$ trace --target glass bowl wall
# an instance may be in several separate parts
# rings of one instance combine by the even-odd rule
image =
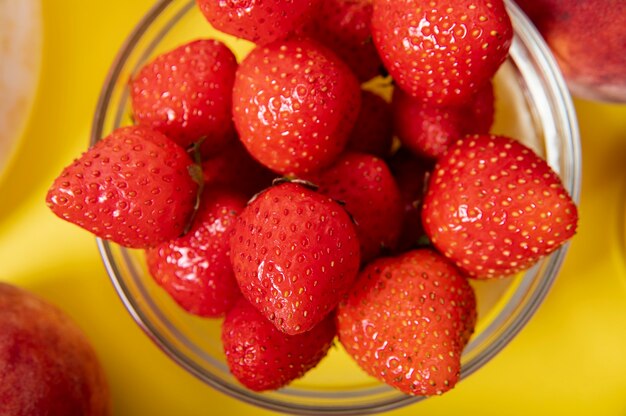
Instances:
[[[406,396],[365,375],[337,344],[320,365],[305,377],[278,391],[258,394],[244,389],[229,372],[220,343],[220,320],[201,319],[185,313],[148,276],[142,251],[126,249],[106,241],[97,241],[105,265],[116,290],[129,312],[144,331],[166,354],[192,374],[218,390],[251,404],[274,410],[295,414],[364,414],[386,411],[417,402],[423,398]],[[578,202],[581,170],[579,138],[575,115],[567,89],[548,49],[527,19],[510,0],[507,4],[514,26],[515,35],[509,58],[495,78],[496,108],[496,123],[491,131],[520,139],[542,155],[561,177],[567,190]],[[225,42],[240,60],[253,47],[250,43],[230,37],[212,29],[197,9],[193,0],[163,0],[156,4],[137,26],[121,49],[106,79],[97,108],[92,129],[91,144],[120,126],[131,124],[128,85],[128,80],[141,66],[159,53],[169,50],[184,42],[199,38],[216,38]],[[558,273],[567,249],[567,244],[526,272],[515,277],[491,282],[472,282],[478,294],[479,320],[475,334],[462,355],[462,377],[466,378],[494,357],[522,328],[532,316],[548,292]]]

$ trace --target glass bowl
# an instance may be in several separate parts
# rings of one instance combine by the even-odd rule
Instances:
[[[340,345],[336,345],[318,367],[286,388],[271,392],[255,393],[244,388],[229,372],[220,342],[220,320],[199,318],[186,313],[173,302],[147,273],[143,251],[126,249],[106,241],[98,240],[100,253],[115,288],[129,312],[144,331],[166,354],[192,374],[216,389],[256,406],[294,414],[364,414],[382,412],[417,402],[424,398],[407,396],[370,378],[349,358]],[[542,155],[560,176],[574,200],[578,202],[581,170],[579,134],[574,111],[567,88],[547,47],[523,13],[510,0],[507,4],[514,26],[515,35],[509,58],[495,77],[496,121],[492,132],[517,137]],[[192,0],[162,0],[156,4],[136,27],[121,49],[106,79],[96,111],[91,136],[91,145],[121,125],[131,124],[128,80],[145,63],[159,53],[169,50],[186,41],[201,37],[212,37],[224,41],[240,60],[252,48],[251,44],[213,30],[204,19]],[[465,349],[462,358],[462,378],[466,378],[490,360],[514,338],[537,310],[557,275],[567,250],[566,245],[529,270],[514,277],[490,282],[472,281],[477,293],[479,308],[479,319],[475,334]]]

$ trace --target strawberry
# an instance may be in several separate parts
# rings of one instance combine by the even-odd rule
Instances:
[[[481,87],[489,81],[506,58],[512,41],[513,31],[511,23],[502,0],[375,0],[372,18],[372,35],[383,62],[398,86],[412,96],[428,103],[442,105],[458,105],[466,103]]]
[[[356,122],[348,140],[347,148],[353,151],[373,154],[379,157],[384,158],[388,156],[391,150],[393,139],[393,118],[391,108],[388,102],[378,95],[368,91],[361,90],[361,107]]]
[[[130,94],[134,118],[137,123],[155,128],[168,136],[185,148],[203,138],[201,150],[204,155],[214,154],[234,137],[231,113],[231,94],[237,62],[232,52],[222,43],[216,40],[197,40],[178,47],[171,51],[160,55],[144,66],[130,82]]]
[[[142,126],[121,127],[98,142],[62,171],[53,183],[47,194],[46,203],[56,215],[89,231],[97,236],[130,248],[145,248],[176,237],[182,233],[193,211],[198,186],[190,176],[188,170],[192,162],[186,151],[164,135],[150,128]]]
[[[397,250],[401,252],[420,246],[425,242],[425,233],[422,226],[421,215],[423,197],[424,197],[429,176],[433,166],[430,161],[416,156],[406,149],[400,148],[389,161],[389,165],[399,189],[404,209],[403,222],[401,233],[399,238]]]
[[[233,114],[236,127],[242,141],[252,156],[274,171],[283,174],[298,174],[318,170],[332,163],[345,146],[350,132],[356,120],[360,105],[360,89],[358,83],[346,65],[329,50],[310,40],[291,40],[276,42],[253,50],[240,65],[237,71],[233,94]]]
[[[431,395],[440,394],[454,387],[460,377],[461,354],[474,330],[477,315],[475,294],[468,282],[453,265],[442,256],[430,249],[421,249],[408,252],[395,258],[380,258],[366,266],[360,274],[353,290],[337,308],[337,323],[339,340],[360,367],[369,374],[403,392],[412,395]]]
[[[476,93],[466,105],[460,106],[434,106],[412,97],[398,88],[395,89],[392,100],[395,131],[402,144],[418,155],[429,158],[435,159],[445,152],[450,144],[470,133],[488,133],[493,121],[494,114],[493,89],[490,81]]]
[[[237,280],[244,296],[283,332],[291,335],[308,331],[327,316],[351,286],[357,274],[360,260],[358,239],[352,221],[341,206],[328,197],[295,183],[284,183],[272,187],[263,192],[247,206],[238,218],[231,241],[231,259]]]
[[[336,334],[336,327],[332,313],[310,330],[301,334],[289,335],[280,331],[248,301],[241,299],[226,316],[222,326],[222,340],[227,362],[231,372],[243,385],[254,391],[274,390],[284,386],[303,375],[318,364],[326,355]]]
[[[482,87],[478,91],[472,98],[469,104],[462,107],[463,116],[461,122],[461,128],[464,134],[485,134],[489,133],[494,122],[495,108],[495,100],[493,82],[489,82]]]
[[[382,63],[372,40],[371,29],[371,22],[373,6],[371,0],[319,0],[314,19],[303,31],[308,35],[331,49],[348,64],[361,83],[365,82],[380,74]]]
[[[560,179],[544,160],[524,145],[512,139],[500,136],[477,135],[468,137],[456,143],[438,160],[430,179],[422,213],[424,227],[434,246],[469,275],[476,278],[490,278],[511,275],[531,266],[544,256],[554,251],[575,234],[577,226],[577,207],[563,186]]]
[[[208,22],[215,28],[225,33],[262,45],[284,38],[299,27],[307,22],[316,2],[311,0],[196,0],[197,5]]]
[[[396,247],[401,229],[403,208],[398,187],[386,163],[381,159],[372,155],[347,152],[335,164],[310,180],[319,186],[319,192],[323,193],[344,204],[344,208],[350,213],[356,224],[356,228],[361,246],[361,257],[363,262],[367,262],[387,250],[392,250]]]
[[[185,310],[198,316],[215,317],[224,315],[234,304],[241,295],[230,262],[230,236],[236,217],[245,207],[247,200],[243,195],[222,188],[210,187],[204,190],[200,206],[192,227],[185,235],[162,243],[146,250],[146,259],[149,271],[157,283]]]
[[[222,151],[204,161],[202,165],[204,180],[207,185],[216,185],[227,186],[240,192],[249,197],[250,197],[269,186],[276,175],[275,174],[252,158],[240,141],[237,139],[228,144]]]
[[[417,155],[428,158],[435,159],[445,152],[451,143],[463,137],[461,125],[462,115],[455,107],[434,106],[423,102],[419,99],[415,99],[398,88],[395,88],[393,96],[393,106],[394,128],[397,135],[403,146],[409,149]]]

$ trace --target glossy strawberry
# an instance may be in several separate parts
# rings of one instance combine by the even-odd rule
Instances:
[[[83,228],[99,237],[131,248],[145,248],[176,237],[182,233],[192,214],[198,187],[189,174],[188,169],[192,162],[186,151],[164,135],[148,127],[135,126],[119,128],[98,142],[71,164],[65,168],[49,189],[46,200],[48,207],[58,216]]]
[[[273,324],[245,299],[241,299],[227,315],[222,326],[222,341],[227,362],[231,372],[244,386],[254,391],[275,390],[286,385],[303,376],[327,355],[337,331],[333,314],[328,316],[309,331],[294,335],[288,335],[278,330]]]
[[[461,124],[462,120],[461,112],[454,107],[434,106],[412,97],[396,87],[393,98],[394,129],[403,146],[420,156],[435,159],[445,152],[451,143],[463,137]]]
[[[477,135],[470,136],[456,143],[438,160],[430,179],[422,213],[424,227],[432,242],[441,252],[469,275],[476,278],[490,278],[510,275],[530,267],[544,256],[553,252],[575,234],[577,225],[577,207],[556,174],[547,163],[530,149],[515,140],[499,136]]]
[[[380,158],[366,154],[347,152],[336,163],[313,178],[310,179],[319,186],[319,192],[323,193],[342,203],[354,220],[360,243],[362,261],[366,262],[388,250],[392,250],[396,247],[401,230],[403,209],[399,189],[386,163]]]
[[[209,23],[215,28],[225,33],[259,44],[266,44],[284,38],[307,22],[317,2],[312,0],[196,0],[197,5]]]
[[[231,372],[243,385],[254,391],[261,391],[278,389],[301,377],[320,362],[327,354],[336,333],[334,314],[328,316],[310,330],[301,334],[289,335],[280,331],[243,297],[226,316],[222,328],[222,340],[227,362]]]
[[[347,148],[352,151],[367,153],[383,158],[387,157],[390,154],[393,141],[393,118],[390,104],[378,95],[368,91],[363,90],[361,93],[361,107],[353,129],[348,140]]]
[[[157,283],[185,310],[196,315],[210,317],[222,316],[230,309],[241,295],[230,262],[230,238],[236,217],[245,207],[247,200],[243,195],[223,188],[209,187],[203,193],[200,206],[192,227],[185,235],[162,243],[146,251],[146,259],[149,271]]]
[[[134,118],[137,123],[155,128],[185,147],[203,138],[202,153],[206,155],[212,155],[234,138],[231,111],[231,94],[237,63],[233,53],[222,43],[216,40],[203,40],[190,42],[158,56],[140,70],[130,83],[130,93]]]
[[[430,161],[416,156],[411,152],[402,148],[393,155],[389,162],[389,165],[399,189],[404,209],[403,220],[397,250],[400,252],[419,247],[426,243],[425,233],[422,224],[421,212],[423,199],[426,191],[426,185],[434,164]]]
[[[462,105],[485,84],[489,81],[507,56],[513,33],[512,25],[502,0],[375,0],[372,21],[373,38],[385,66],[399,87],[415,98],[437,105]]]
[[[456,106],[435,106],[424,102],[409,95],[397,88],[394,91],[392,103],[393,107],[394,127],[396,133],[402,144],[418,155],[429,158],[435,159],[442,155],[451,144],[470,133],[488,133],[494,118],[494,100],[491,82],[489,82],[474,95],[467,104]]]
[[[462,351],[474,330],[477,315],[475,295],[471,286],[455,267],[442,256],[430,249],[423,249],[408,252],[395,258],[380,258],[371,263],[361,272],[352,292],[338,307],[337,316],[339,340],[361,368],[374,377],[407,394],[414,395],[432,395],[441,394],[454,387],[460,377]]]
[[[310,40],[292,40],[276,42],[253,50],[240,65],[237,73],[233,94],[233,114],[236,127],[242,141],[252,156],[274,171],[283,174],[298,174],[318,170],[332,163],[345,146],[360,107],[360,90],[359,85],[347,66],[329,50]]]
[[[306,29],[305,33],[330,48],[347,63],[360,82],[365,82],[380,74],[382,63],[372,40],[371,29],[371,22],[373,6],[371,0],[319,0],[313,19]]]
[[[207,185],[217,185],[226,186],[238,191],[249,197],[270,186],[276,175],[271,171],[252,158],[238,139],[233,141],[217,154],[209,158],[202,163],[203,177]]]
[[[311,329],[333,310],[341,298],[350,288],[358,271],[360,259],[358,238],[351,219],[342,207],[330,198],[300,185],[292,183],[284,183],[270,188],[259,195],[246,208],[238,218],[231,244],[231,259],[238,282],[244,296],[283,332],[290,334],[302,333]]]

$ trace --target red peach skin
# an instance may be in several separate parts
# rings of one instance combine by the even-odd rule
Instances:
[[[554,54],[573,94],[587,99],[607,101],[626,102],[626,3],[622,0],[598,0],[582,1],[560,0],[517,0],[518,4],[529,16],[541,33]]]
[[[5,283],[0,283],[0,415],[21,416],[106,416],[110,415],[110,394],[106,378],[95,353],[85,336],[76,325],[64,312],[27,291]]]

